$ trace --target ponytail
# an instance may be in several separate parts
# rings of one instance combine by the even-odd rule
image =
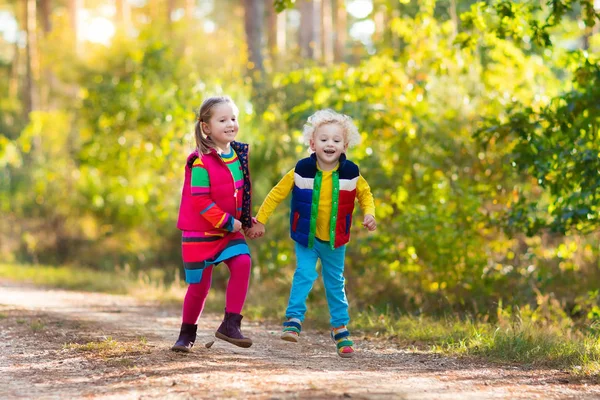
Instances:
[[[204,134],[202,127],[203,120],[197,119],[196,121],[194,135],[195,133],[196,149],[200,155],[209,153],[210,149],[215,147],[212,141],[208,136]]]

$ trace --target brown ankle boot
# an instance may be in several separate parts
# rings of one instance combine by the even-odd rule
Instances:
[[[225,312],[225,315],[223,320],[215,335],[218,338],[226,341],[240,347],[247,348],[252,345],[252,341],[250,338],[244,337],[241,331],[241,321],[243,317],[241,314]]]

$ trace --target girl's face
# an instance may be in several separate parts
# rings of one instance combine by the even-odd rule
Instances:
[[[212,115],[208,122],[203,123],[203,132],[210,137],[217,147],[223,151],[229,151],[229,145],[235,138],[238,132],[239,128],[237,117],[238,111],[236,106],[230,103],[222,103],[212,107]]]
[[[319,126],[315,131],[310,142],[310,147],[312,151],[316,153],[317,160],[321,169],[325,170],[329,170],[336,167],[340,157],[347,149],[348,145],[346,142],[343,128],[338,124],[332,123]]]

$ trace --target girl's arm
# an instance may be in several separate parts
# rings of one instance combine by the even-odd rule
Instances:
[[[234,231],[234,224],[235,220],[233,216],[225,212],[216,205],[211,196],[209,175],[200,158],[197,158],[193,164],[191,174],[191,193],[195,208],[199,210],[201,215],[216,228],[223,229],[230,231]]]
[[[294,184],[294,176],[295,170],[292,169],[278,182],[276,186],[272,188],[260,207],[256,217],[257,221],[264,225],[276,208],[289,194],[293,188]]]

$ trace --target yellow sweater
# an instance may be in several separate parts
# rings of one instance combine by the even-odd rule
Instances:
[[[322,178],[318,210],[315,236],[322,241],[330,241],[330,224],[333,186],[332,177],[333,170],[327,171],[322,171]],[[269,193],[260,208],[256,217],[260,223],[265,224],[278,205],[287,197],[292,190],[294,185],[294,177],[295,171],[293,168],[285,175]],[[369,186],[366,180],[361,175],[358,179],[357,184],[357,198],[361,209],[365,215],[369,214],[374,215],[375,209],[373,197]]]

